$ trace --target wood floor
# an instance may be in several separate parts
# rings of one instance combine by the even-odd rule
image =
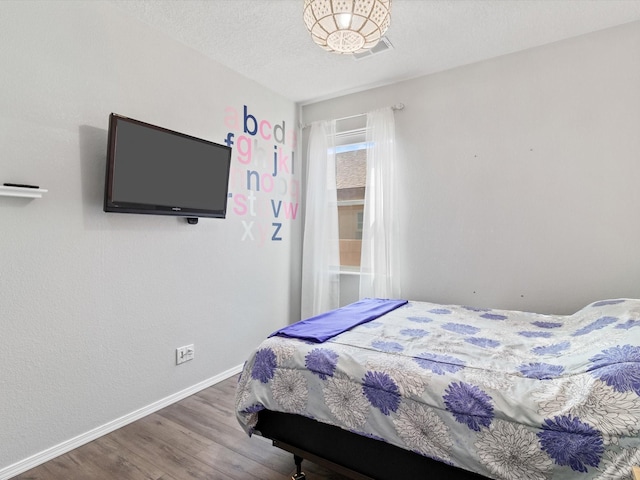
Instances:
[[[270,442],[257,436],[249,438],[240,427],[236,420],[233,406],[237,375],[113,432],[18,476],[12,480],[182,480],[192,479],[213,480],[288,480],[295,471],[292,455],[272,446]],[[302,465],[308,480],[346,480],[346,478],[305,460]]]

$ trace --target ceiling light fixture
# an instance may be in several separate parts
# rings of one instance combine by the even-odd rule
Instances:
[[[368,50],[376,45],[389,27],[390,19],[391,0],[305,0],[303,17],[306,26],[314,42],[327,51],[343,54],[350,54]]]

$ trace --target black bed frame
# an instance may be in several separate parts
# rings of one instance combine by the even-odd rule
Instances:
[[[293,454],[297,472],[291,480],[302,480],[306,478],[301,466],[303,458],[355,480],[389,480],[410,479],[433,480],[488,480],[486,477],[437,461],[378,440],[360,435],[298,415],[263,410],[259,414],[259,419],[256,429],[264,437],[272,440],[273,445]]]

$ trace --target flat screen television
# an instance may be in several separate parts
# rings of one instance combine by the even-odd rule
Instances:
[[[109,128],[104,203],[104,212],[112,212],[168,215],[189,217],[189,223],[197,223],[197,217],[225,218],[226,214],[231,156],[231,148],[226,146],[112,113],[109,118]]]

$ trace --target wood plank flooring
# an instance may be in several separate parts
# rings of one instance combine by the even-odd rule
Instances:
[[[237,423],[233,406],[237,375],[187,398],[13,478],[12,480],[145,480],[288,480],[295,471],[292,455],[272,446],[270,442],[258,436],[248,437]],[[302,465],[308,480],[343,480],[347,478],[305,460]]]

